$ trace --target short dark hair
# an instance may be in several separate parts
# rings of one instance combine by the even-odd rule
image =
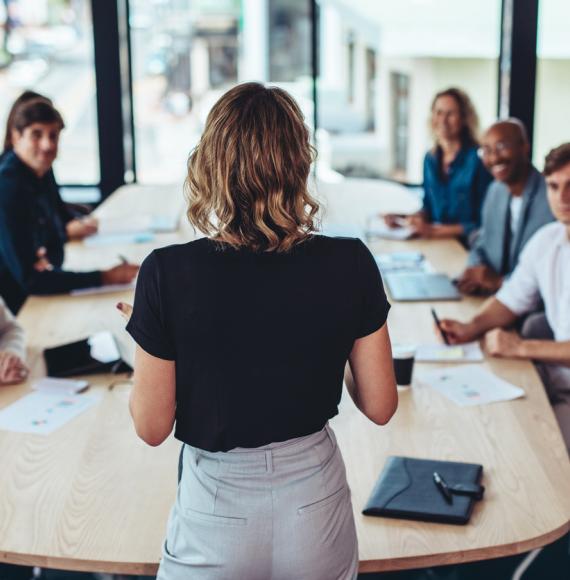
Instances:
[[[553,149],[546,155],[543,172],[544,176],[548,176],[570,163],[570,143],[565,143]]]
[[[13,148],[11,132],[14,127],[14,117],[19,108],[26,103],[36,99],[42,99],[51,104],[53,104],[51,99],[31,90],[26,90],[15,100],[8,114],[6,124],[6,128],[3,146],[3,151],[5,152]]]
[[[60,129],[64,128],[64,122],[62,116],[49,100],[43,97],[38,97],[25,102],[15,110],[11,122],[11,130],[15,130],[21,133],[29,126],[36,123],[41,123],[48,124],[57,123]]]

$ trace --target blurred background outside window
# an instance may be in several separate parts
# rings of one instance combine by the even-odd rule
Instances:
[[[451,86],[462,88],[469,94],[479,114],[482,129],[496,119],[501,0],[399,0],[395,2],[372,0],[318,0],[320,16],[318,94],[319,156],[322,163],[347,176],[389,178],[415,183],[422,182],[422,158],[432,144],[428,124],[431,100],[436,92]]]
[[[92,23],[89,0],[0,0],[0,125],[3,137],[6,117],[13,102],[24,90],[31,89],[52,99],[63,115],[66,127],[61,135],[59,156],[55,165],[56,177],[60,183],[93,185],[99,182],[99,154],[98,147]]]
[[[545,155],[553,148],[570,140],[570,39],[568,29],[570,21],[570,2],[566,0],[541,0],[539,4],[537,67],[533,161],[538,168],[542,170]]]
[[[312,122],[313,109],[312,100],[310,2],[303,0],[131,0],[130,9],[137,178],[143,183],[178,182],[184,175],[188,155],[199,139],[208,113],[215,101],[227,90],[238,83],[251,80],[278,85],[290,91],[299,101],[308,123]]]

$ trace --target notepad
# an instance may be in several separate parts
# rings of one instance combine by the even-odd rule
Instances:
[[[482,362],[485,358],[477,341],[460,345],[447,345],[443,344],[425,345],[417,346],[415,358],[416,362],[455,362],[459,363],[472,362]]]
[[[440,368],[419,373],[418,380],[422,383],[432,388],[456,404],[462,407],[473,406],[511,400],[524,396],[524,390],[496,376],[478,365],[461,365],[452,367]]]
[[[478,486],[482,477],[483,467],[479,464],[393,456],[388,458],[381,474],[363,511],[364,515],[407,519],[456,524],[465,524],[469,521],[475,501],[472,497],[454,495],[452,502],[448,503],[438,490],[433,481],[434,470],[440,474],[450,486],[465,484]]]

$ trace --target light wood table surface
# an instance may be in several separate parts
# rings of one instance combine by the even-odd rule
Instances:
[[[525,399],[473,408],[458,408],[432,390],[417,383],[400,392],[399,410],[387,427],[374,426],[356,410],[348,397],[343,398],[340,414],[332,422],[346,462],[359,539],[361,571],[394,570],[455,563],[519,553],[555,540],[570,528],[570,462],[538,376],[529,362],[493,359],[482,363],[497,375],[525,389]],[[175,495],[179,443],[171,437],[158,448],[148,447],[135,436],[126,404],[130,387],[125,376],[102,375],[89,378],[93,392],[102,394],[100,403],[47,437],[0,431],[0,561],[64,569],[152,575],[156,572],[168,514]],[[484,467],[485,500],[477,505],[467,527],[365,517],[359,514],[388,455],[403,455],[481,463]],[[83,337],[98,330],[111,329],[121,340],[126,340],[123,323],[113,307],[118,300],[132,300],[132,291],[94,296],[30,298],[18,317],[28,332],[32,380],[45,372],[41,353],[44,348]],[[361,227],[372,210],[413,210],[416,202],[396,187],[381,188],[369,180],[352,180],[318,187],[328,202],[325,222],[349,222]],[[119,253],[133,260],[141,260],[153,247],[193,239],[190,227],[182,225],[178,233],[161,235],[152,243],[120,247],[87,248],[81,243],[67,246],[67,266],[83,270],[115,264]],[[149,211],[160,213],[181,206],[181,188],[125,187],[98,209],[101,216],[133,215]],[[394,304],[388,319],[393,342],[417,343],[434,341],[428,303]],[[375,252],[420,249],[439,270],[455,275],[464,267],[465,251],[455,241],[378,242],[370,244]],[[441,316],[468,317],[481,301],[466,298],[460,302],[437,303]],[[29,392],[29,383],[0,389],[0,409]],[[416,373],[427,365],[416,365]]]

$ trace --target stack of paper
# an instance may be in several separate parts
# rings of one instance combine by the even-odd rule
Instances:
[[[431,387],[458,405],[464,407],[511,400],[524,396],[523,390],[499,378],[478,365],[464,365],[437,369],[420,373],[419,381]]]

